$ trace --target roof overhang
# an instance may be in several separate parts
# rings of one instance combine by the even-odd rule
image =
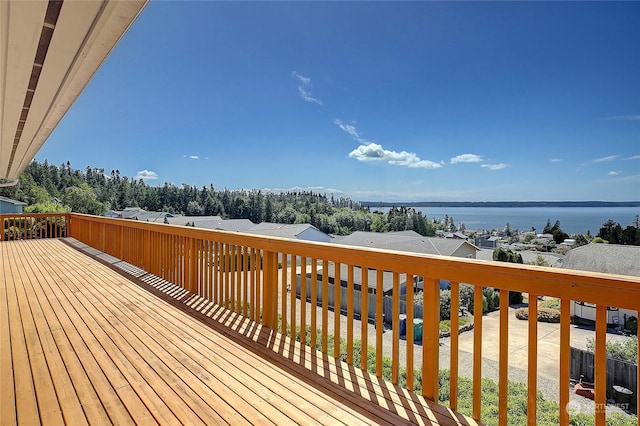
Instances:
[[[9,0],[0,2],[0,186],[15,182],[19,177],[111,51],[149,0],[103,1],[40,0],[36,1]]]

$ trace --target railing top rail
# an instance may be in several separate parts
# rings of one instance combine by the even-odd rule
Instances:
[[[0,213],[0,219],[11,218],[19,218],[34,217],[38,218],[47,217],[68,217],[70,213]]]
[[[357,266],[422,276],[426,279],[443,279],[523,292],[533,292],[537,294],[640,310],[640,277],[546,267],[443,256],[306,241],[236,232],[222,231],[166,224],[143,222],[76,214],[72,213],[69,217],[93,222],[144,230],[241,246],[248,246],[263,250],[325,260]]]

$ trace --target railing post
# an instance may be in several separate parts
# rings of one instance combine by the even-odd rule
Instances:
[[[277,305],[278,301],[277,294],[277,254],[271,251],[266,251],[264,255],[264,281],[263,304],[264,302],[262,324],[272,330],[276,330],[277,326]],[[296,290],[292,283],[292,292]]]

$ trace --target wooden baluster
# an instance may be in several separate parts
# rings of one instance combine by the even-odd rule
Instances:
[[[570,305],[571,301],[565,298],[561,299],[560,314],[560,349],[559,372],[559,405],[560,409],[559,416],[559,421],[561,425],[569,425],[569,414],[568,407],[569,401],[570,365]]]
[[[406,386],[408,390],[413,391],[414,389],[414,351],[415,345],[414,330],[413,326],[408,326],[414,324],[414,292],[415,280],[413,274],[406,274],[406,323],[405,327],[406,337],[406,364],[407,384]]]
[[[400,292],[399,273],[394,271],[392,281],[392,355],[391,359],[392,365],[392,384],[398,384],[399,368],[399,346],[400,342],[399,323],[399,306]]]
[[[528,390],[527,419],[528,425],[532,426],[536,424],[537,402],[537,326],[538,308],[537,303],[538,299],[538,295],[533,293],[529,293],[528,320],[528,382],[527,380]]]
[[[354,269],[353,265],[348,265],[347,292],[347,362],[348,366],[353,364],[353,349],[354,335],[353,331],[354,303]]]
[[[500,425],[507,425],[507,419],[508,385],[508,341],[509,307],[509,290],[500,289],[500,298],[499,319],[500,323],[499,334],[499,379],[498,383],[499,389],[498,393],[499,397],[498,404],[498,421]]]
[[[341,283],[341,264],[335,261],[334,266],[335,273],[334,274],[334,349],[333,354],[334,358],[340,358],[340,337],[341,297],[342,288]]]
[[[328,308],[329,290],[328,281],[329,269],[329,265],[327,260],[322,260],[322,268],[323,272],[322,277],[322,343],[321,347],[322,349],[322,353],[327,354],[328,352],[328,331],[329,327],[328,320]]]
[[[482,286],[478,285],[474,285],[474,339],[473,362],[473,400],[472,415],[474,419],[480,421],[481,413],[481,399],[482,363],[482,316],[483,312],[482,293]]]
[[[451,321],[450,348],[450,408],[453,410],[457,410],[458,402],[458,385],[459,363],[459,314],[460,310],[459,301],[459,283],[452,280],[450,289],[451,293],[450,315]]]
[[[596,312],[595,358],[594,365],[595,381],[594,385],[595,399],[595,420],[597,425],[604,425],[606,422],[606,346],[607,320],[607,306],[599,304],[596,307]]]
[[[361,291],[361,368],[364,372],[368,370],[368,366],[367,362],[368,356],[368,331],[369,309],[369,299],[368,268],[362,266],[361,271],[362,278]]]
[[[383,271],[380,269],[376,269],[376,318],[375,322],[376,332],[376,376],[381,379],[382,376],[383,341],[384,324],[383,311]]]
[[[312,257],[311,262],[310,296],[311,304],[310,302],[311,316],[311,337],[310,344],[312,349],[315,350],[317,343],[317,295],[318,291],[317,278],[317,259]]]

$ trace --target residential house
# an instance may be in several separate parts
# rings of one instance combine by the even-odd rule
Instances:
[[[433,255],[448,256],[467,258],[475,258],[479,248],[465,240],[429,237],[425,237],[413,231],[393,232],[384,233],[357,231],[337,241],[338,244],[403,251],[414,252]]]
[[[455,239],[468,240],[469,237],[464,234],[465,233],[457,232],[450,232],[445,235],[445,238],[451,239]]]
[[[378,290],[377,270],[367,269],[367,288],[363,290],[363,272],[361,267],[353,266],[353,303],[354,317],[359,318],[365,316],[375,324],[376,314],[376,297]],[[306,299],[311,302],[311,287],[315,286],[317,297],[316,303],[322,303],[322,290],[324,275],[327,275],[328,298],[327,302],[334,310],[338,309],[335,297],[336,275],[336,265],[329,262],[327,269],[319,268],[314,278],[311,271],[306,272]],[[382,313],[385,323],[391,323],[393,316],[392,296],[394,289],[394,273],[387,271],[383,271],[381,284],[383,297],[382,306]],[[407,283],[407,275],[400,273],[398,283],[401,299],[398,306],[400,314],[406,314],[406,303],[402,296],[406,294],[408,288],[411,284],[415,291],[423,291],[423,280],[419,277],[414,277],[412,283]],[[350,265],[340,264],[340,302],[339,311],[347,312],[349,297],[348,282]],[[297,297],[301,297],[301,275],[297,274],[295,289]],[[423,309],[421,305],[414,305],[415,318],[423,318]],[[362,312],[362,297],[368,297],[368,307],[366,315]]]
[[[498,243],[501,239],[499,237],[487,234],[481,236],[474,239],[474,243],[477,247],[482,248],[488,248],[492,249],[498,247]]]
[[[23,213],[23,208],[28,204],[23,202],[5,197],[0,196],[0,213],[16,213],[20,214]]]
[[[578,270],[640,277],[640,246],[592,243],[568,251],[562,263],[562,268]],[[607,323],[612,327],[619,327],[623,328],[630,317],[638,318],[638,312],[631,310],[614,307],[607,307]],[[590,323],[595,321],[596,310],[594,304],[574,301],[571,307],[571,314],[580,321]]]
[[[210,229],[216,229],[214,224],[223,221],[221,217],[216,215],[214,216],[188,216],[176,215],[167,218],[167,222],[173,225],[188,226],[192,225],[196,227],[200,227]]]
[[[334,241],[335,244],[411,252],[442,256],[450,256],[466,258],[475,258],[478,248],[466,240],[458,239],[446,239],[425,237],[413,231],[406,231],[382,233],[358,231]],[[390,319],[390,297],[393,293],[393,274],[389,272],[383,272],[382,291],[387,296],[384,308],[385,318]],[[354,296],[358,301],[362,294],[362,271],[356,266],[353,271]],[[375,295],[377,291],[377,277],[373,271],[369,271],[367,292],[371,301],[375,301]],[[342,301],[346,300],[348,268],[342,264],[340,269]],[[405,276],[400,276],[399,289],[401,295],[406,294],[408,284]],[[329,265],[327,276],[332,289],[333,288],[335,277],[334,265]],[[420,277],[414,277],[413,286],[415,291],[421,291],[424,283]],[[316,279],[316,285],[320,287],[325,272],[319,269]],[[307,273],[307,294],[310,294],[312,277]],[[450,284],[447,280],[440,280],[440,288],[446,288]],[[300,276],[297,276],[296,291],[300,295]],[[369,319],[375,312],[375,308],[369,307]],[[406,308],[402,305],[401,312]]]
[[[285,238],[289,238],[308,241],[323,242],[330,242],[331,238],[329,235],[319,230],[311,224],[281,224],[277,223],[263,222],[251,228],[247,232],[255,234]]]

